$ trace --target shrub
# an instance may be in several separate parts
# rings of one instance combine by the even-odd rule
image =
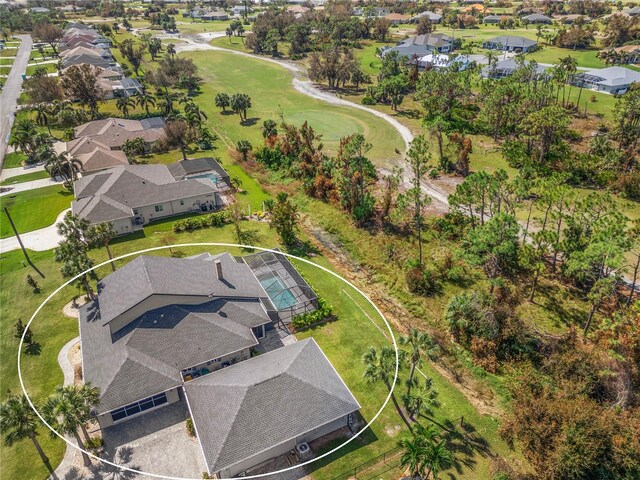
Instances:
[[[186,427],[187,433],[190,437],[195,438],[196,434],[192,418],[188,418],[186,421]]]
[[[220,227],[227,223],[228,219],[226,211],[220,211],[212,214],[188,218],[174,222],[172,229],[174,233],[186,232],[209,227]]]
[[[441,285],[435,273],[430,269],[426,269],[422,270],[418,267],[414,267],[409,269],[406,275],[406,280],[408,288],[410,292],[418,295],[427,296],[433,295],[437,293],[441,290]]]
[[[104,443],[102,438],[100,437],[91,437],[85,443],[85,445],[89,450],[94,451],[100,450]]]
[[[636,172],[624,174],[619,177],[613,184],[614,188],[622,194],[627,199],[636,201],[640,201],[640,173]]]
[[[318,297],[318,307],[314,311],[294,316],[292,320],[292,325],[297,329],[305,328],[325,320],[333,315],[333,307],[327,303],[324,299]]]

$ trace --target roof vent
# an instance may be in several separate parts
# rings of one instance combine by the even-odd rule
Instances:
[[[219,280],[223,280],[222,262],[219,260],[215,260],[216,278]]]

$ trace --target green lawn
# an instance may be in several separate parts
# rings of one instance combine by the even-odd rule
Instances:
[[[294,90],[290,73],[280,66],[271,64],[263,60],[244,57],[230,53],[214,51],[201,52],[189,52],[182,54],[193,59],[199,68],[199,75],[203,78],[202,93],[197,99],[216,130],[234,144],[241,139],[248,139],[256,146],[262,142],[261,127],[263,121],[269,119],[279,121],[280,115],[287,122],[300,124],[307,120],[317,132],[323,135],[323,142],[328,153],[335,154],[340,138],[355,133],[362,133],[374,145],[369,156],[379,165],[389,165],[395,149],[404,150],[404,144],[398,133],[385,121],[369,113],[350,108],[330,105],[323,101],[313,99]],[[217,92],[237,93],[248,93],[252,99],[252,107],[248,113],[250,126],[240,124],[238,116],[230,113],[224,115],[214,105],[212,100]]]
[[[593,68],[604,68],[606,67],[605,63],[596,57],[599,50],[597,48],[581,50],[574,50],[545,45],[538,51],[526,55],[527,60],[534,60],[540,63],[553,64],[557,64],[561,58],[570,56],[576,59],[578,67]]]
[[[7,153],[4,159],[3,164],[3,168],[15,168],[21,166],[23,161],[26,160],[26,156],[19,152],[10,152],[12,153]]]
[[[39,61],[43,59],[41,53],[36,49],[37,50],[32,50],[30,53],[30,60],[32,61],[37,60]],[[44,60],[48,60],[52,58],[53,52],[54,51],[50,48],[45,48],[44,51],[45,56]]]
[[[12,65],[14,62],[14,58],[6,58],[0,57],[0,66],[12,66]]]
[[[6,186],[7,185],[11,185],[19,183],[27,182],[40,179],[49,178],[49,174],[45,171],[36,171],[38,172],[33,172],[20,175],[9,178],[1,182],[0,185]]]
[[[59,213],[68,208],[73,198],[73,194],[63,187],[57,185],[6,195],[0,197],[0,238],[6,238],[14,235],[3,208],[8,207],[13,220],[19,233],[25,233],[49,226],[54,223]]]
[[[33,75],[39,68],[45,68],[48,74],[49,73],[53,73],[57,71],[56,64],[57,63],[46,63],[44,64],[28,66],[26,70],[26,75],[29,76]]]

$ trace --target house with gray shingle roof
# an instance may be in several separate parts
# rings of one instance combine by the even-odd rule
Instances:
[[[590,70],[585,72],[581,72],[573,77],[575,85],[612,94],[625,94],[632,84],[640,82],[640,72],[635,71],[625,67],[617,66],[613,66],[607,68]]]
[[[453,50],[453,38],[445,34],[429,33],[410,37],[393,47],[386,47],[380,51],[383,56],[393,52],[397,52],[399,56],[408,59],[420,58],[430,53],[436,52],[443,53],[447,53]]]
[[[534,51],[537,47],[537,43],[533,40],[518,36],[508,35],[502,35],[488,40],[483,43],[483,48],[488,49],[504,51],[521,52],[529,52]]]
[[[142,229],[144,225],[156,219],[194,212],[214,211],[224,204],[219,192],[226,190],[208,178],[200,178],[176,180],[166,165],[126,165],[112,168],[80,178],[74,184],[75,199],[71,206],[73,214],[85,219],[91,224],[109,222],[117,234],[125,234]]]
[[[80,337],[84,379],[100,390],[100,401],[94,413],[100,428],[105,429],[153,411],[162,416],[162,407],[184,400],[189,410],[209,473],[225,477],[241,474],[265,461],[295,449],[301,443],[311,441],[342,428],[351,428],[359,404],[315,341],[311,339],[274,343],[273,337],[280,339],[279,315],[283,307],[276,306],[275,293],[252,265],[255,256],[236,258],[227,253],[212,255],[208,253],[187,258],[141,256],[100,280],[96,298],[79,308]],[[284,257],[280,256],[290,269],[295,269]],[[289,280],[279,276],[283,287]],[[254,357],[255,349],[263,353]]]
[[[526,20],[527,21],[531,24],[549,24],[553,23],[553,19],[547,16],[540,13],[533,13],[529,15],[527,15],[522,17],[522,20]]]
[[[409,23],[418,23],[421,19],[426,17],[430,22],[436,24],[440,23],[442,19],[442,15],[436,13],[431,11],[424,11],[412,17],[409,21]]]
[[[210,474],[217,474],[222,478],[228,478],[242,473],[251,467],[295,449],[297,445],[309,442],[325,434],[349,425],[350,416],[361,407],[312,337],[270,352],[185,384],[186,396]],[[217,399],[218,408],[211,408],[211,398]]]

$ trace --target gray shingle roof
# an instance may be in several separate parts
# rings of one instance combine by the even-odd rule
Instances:
[[[210,472],[217,472],[238,463],[274,446],[295,438],[353,412],[361,407],[313,339],[309,338],[215,372],[211,374],[186,383],[184,387],[199,438]]]
[[[201,158],[197,159],[182,160],[172,164],[166,165],[174,178],[179,179],[183,178],[187,175],[202,173],[211,171],[215,172],[223,178],[229,178],[228,174],[214,158]]]
[[[246,264],[236,262],[230,254],[226,253],[216,256],[199,257],[194,259],[185,259],[149,256],[141,256],[101,280],[98,285],[98,301],[101,320],[102,325],[109,322],[152,295],[183,295],[209,297],[244,298],[266,298],[267,294]],[[224,280],[218,280],[215,273],[214,259],[221,260]]]
[[[149,311],[113,335],[95,313],[95,304],[87,304],[80,309],[80,331],[82,342],[84,377],[100,390],[101,396],[98,413],[106,412],[182,384],[181,370],[185,369],[234,352],[257,345],[257,340],[251,331],[253,327],[271,322],[258,300],[232,300],[219,299],[200,305],[173,305]]]
[[[93,207],[100,200],[124,206],[132,209],[167,202],[192,198],[204,195],[212,195],[219,190],[212,182],[200,179],[188,179],[177,182],[165,165],[127,165],[115,167],[93,175],[86,176],[74,182],[74,190],[76,199],[72,203],[72,210],[74,214],[86,219],[91,223],[96,223],[112,221],[116,219],[100,211],[96,211]],[[94,202],[80,201],[87,196],[99,197]]]
[[[519,36],[507,35],[503,35],[486,40],[484,43],[490,43],[501,44],[505,46],[525,48],[530,47],[536,45],[536,41]]]

